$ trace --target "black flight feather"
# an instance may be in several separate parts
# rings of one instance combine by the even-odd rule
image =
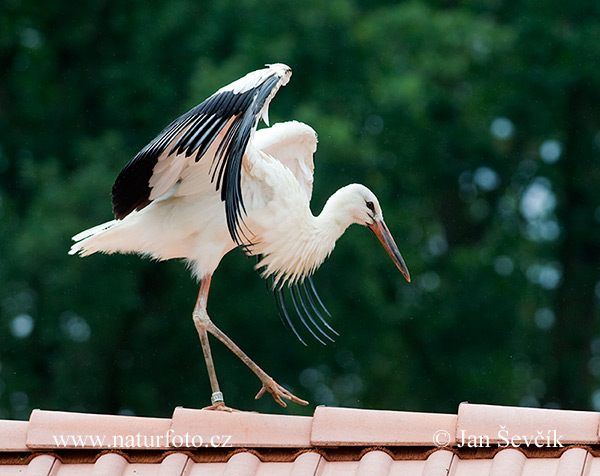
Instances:
[[[322,316],[317,308],[311,295],[311,291],[306,285],[306,280],[302,284],[302,288],[305,294],[308,299],[310,306],[315,314],[326,327],[337,336],[339,336],[339,333],[329,325],[327,321]],[[321,300],[316,293],[313,286],[314,293],[319,301]],[[332,337],[329,339],[333,341]]]
[[[301,307],[305,314],[313,325],[324,337],[332,342],[335,340],[327,334],[320,326],[315,320],[312,315],[308,309],[304,298],[302,294],[300,286],[297,283],[292,286],[291,291],[292,295],[296,296],[301,305]]]
[[[296,314],[304,325],[317,341],[326,344],[313,330],[305,318],[306,316],[312,325],[327,339],[334,343],[334,340],[319,324],[313,317],[315,314],[323,324],[333,333],[339,337],[339,333],[329,325],[320,313],[315,304],[315,299],[322,303],[313,284],[312,289],[306,286],[306,280],[299,284],[294,284],[287,288]],[[274,287],[274,279],[272,275],[267,282],[267,289],[272,289],[274,295],[279,316],[285,327],[291,330],[298,339],[305,345],[306,344],[295,327],[287,307],[285,296],[286,291],[285,286],[280,286]],[[305,299],[305,297],[308,301],[308,306]],[[257,258],[258,263],[261,258]]]
[[[287,323],[286,327],[290,328],[298,339],[303,345],[307,346],[306,342],[302,338],[296,329],[291,319],[287,310],[285,299],[282,288],[277,288],[279,289],[274,290],[274,293],[278,309],[281,319],[286,323]]]
[[[112,199],[115,218],[122,219],[134,210],[140,210],[149,204],[151,191],[149,183],[158,160],[164,154],[185,154],[188,158],[196,153],[195,160],[199,161],[229,122],[227,130],[211,165],[213,182],[225,204],[228,229],[233,240],[239,244],[247,240],[242,227],[245,210],[241,189],[241,169],[243,157],[250,137],[257,124],[260,112],[271,94],[281,79],[278,75],[272,75],[255,87],[242,92],[226,90],[217,93],[172,122],[164,129],[126,165],[118,176],[112,188]]]
[[[294,292],[293,286],[290,290],[290,294],[295,311],[298,316],[305,327],[316,340],[322,344],[326,345],[324,341],[317,335],[309,325],[305,318],[303,314],[300,310],[298,306],[297,299]]]

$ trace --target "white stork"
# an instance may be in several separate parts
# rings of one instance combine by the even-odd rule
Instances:
[[[322,305],[309,278],[332,251],[336,241],[352,223],[365,225],[373,231],[405,278],[410,281],[409,273],[402,257],[383,219],[382,211],[376,196],[364,185],[352,184],[337,190],[328,200],[319,216],[312,215],[309,205],[313,180],[313,155],[316,150],[317,136],[311,127],[296,121],[284,122],[256,131],[260,117],[268,125],[268,107],[278,89],[288,83],[292,70],[284,64],[274,64],[253,72],[226,86],[170,124],[122,169],[112,189],[112,202],[115,219],[77,234],[70,253],[85,256],[98,252],[111,253],[137,253],[160,260],[184,258],[201,284],[192,318],[200,338],[212,388],[211,409],[226,409],[214,369],[207,333],[211,333],[239,357],[260,379],[262,386],[256,398],[268,391],[278,403],[285,406],[284,398],[302,404],[308,404],[280,386],[245,354],[212,322],[207,313],[207,301],[211,277],[225,254],[240,245],[248,255],[256,255],[263,277],[270,277],[283,318],[299,337],[289,317],[282,292],[283,285],[291,286],[294,307],[311,333],[320,340],[305,320],[303,313],[322,335],[331,339],[311,315],[309,308],[332,331],[318,311],[315,301]]]

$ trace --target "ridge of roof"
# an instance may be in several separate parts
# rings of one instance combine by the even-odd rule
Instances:
[[[170,418],[93,414],[33,409],[29,421],[0,420],[0,452],[29,452],[35,450],[74,449],[85,450],[179,450],[203,448],[283,448],[394,447],[457,448],[482,447],[481,443],[503,447],[520,447],[533,448],[550,447],[559,448],[565,445],[600,445],[600,413],[595,412],[472,404],[460,403],[457,414],[449,414],[345,408],[318,406],[312,416],[300,416],[265,414],[250,412],[220,412],[177,407]]]
[[[426,476],[515,475],[600,475],[600,412],[510,407],[461,403],[456,414],[448,414],[324,407],[317,407],[312,416],[271,415],[248,412],[218,412],[177,407],[170,418],[91,414],[57,411],[33,410],[28,421],[0,420],[0,475],[61,476],[77,475],[136,476],[176,475],[181,476],[235,474],[269,476],[310,476],[366,475],[370,476],[408,474]]]

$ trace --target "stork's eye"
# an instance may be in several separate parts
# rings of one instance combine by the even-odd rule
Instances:
[[[376,211],[374,209],[374,203],[371,201],[366,201],[366,205],[368,209],[369,208],[372,212]]]

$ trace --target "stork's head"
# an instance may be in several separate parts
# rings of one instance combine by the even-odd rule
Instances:
[[[406,279],[410,282],[410,275],[403,258],[391,234],[384,221],[381,207],[377,198],[368,188],[360,184],[351,184],[341,189],[330,198],[335,200],[337,207],[341,213],[337,216],[341,219],[349,219],[350,223],[355,223],[366,226],[372,231],[381,243],[397,267]]]

